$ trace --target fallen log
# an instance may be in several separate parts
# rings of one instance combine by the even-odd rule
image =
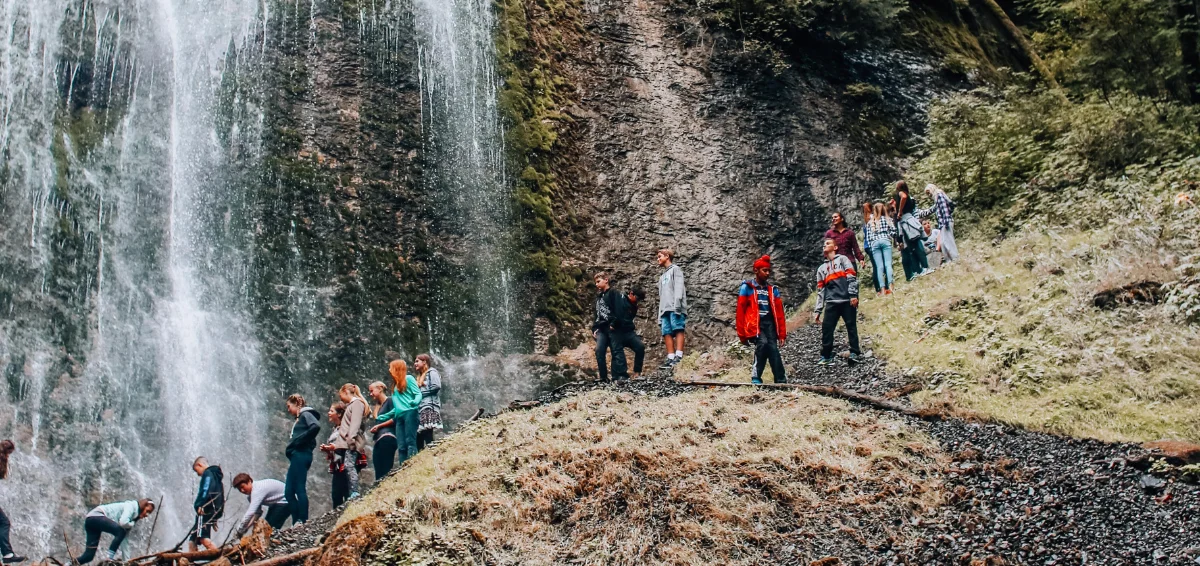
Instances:
[[[215,562],[232,555],[240,554],[243,561],[247,559],[253,560],[263,555],[269,546],[272,529],[265,521],[260,519],[255,525],[251,533],[243,537],[235,545],[209,550],[203,550],[192,552],[167,551],[135,558],[127,563],[140,566],[178,564],[189,564],[197,562]]]
[[[828,396],[840,398],[881,409],[927,420],[942,420],[946,417],[936,410],[918,409],[890,401],[884,398],[877,397],[842,388],[829,386],[818,386],[786,383],[778,384],[756,384],[745,382],[684,381],[680,381],[681,384],[712,387],[756,387],[772,389],[785,389],[798,390]]]
[[[314,547],[289,554],[275,557],[257,562],[249,563],[245,566],[288,566],[306,560],[307,558],[316,554],[320,551],[320,547]]]

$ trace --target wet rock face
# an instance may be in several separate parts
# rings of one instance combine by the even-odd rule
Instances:
[[[565,254],[587,269],[609,269],[620,285],[640,284],[650,292],[643,323],[650,336],[657,314],[657,248],[673,247],[688,278],[690,334],[702,343],[732,338],[737,286],[750,275],[749,266],[760,254],[770,253],[775,261],[775,277],[789,306],[800,303],[811,290],[814,270],[820,260],[820,241],[832,210],[843,210],[853,223],[860,223],[858,209],[864,199],[881,195],[883,184],[897,177],[897,162],[873,151],[853,133],[857,115],[841,101],[842,88],[796,66],[769,77],[764,69],[737,68],[724,40],[706,35],[684,42],[678,29],[687,23],[658,0],[624,1],[598,0],[587,3],[584,19],[591,36],[567,62],[579,93],[578,103],[566,110],[577,122],[564,136],[569,171],[561,174],[582,229],[570,235]],[[895,73],[912,73],[913,66],[897,66]]]

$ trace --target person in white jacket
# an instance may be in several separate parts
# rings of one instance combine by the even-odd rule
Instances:
[[[285,483],[272,479],[266,479],[254,480],[249,474],[240,473],[234,477],[232,484],[235,489],[248,496],[249,504],[247,510],[240,521],[235,531],[238,537],[242,536],[249,530],[260,515],[264,515],[265,506],[265,519],[272,528],[277,530],[282,528],[290,515],[290,507],[285,495]]]
[[[155,503],[149,499],[141,499],[106,504],[98,506],[90,511],[85,518],[84,524],[86,545],[85,551],[78,559],[78,564],[86,564],[92,561],[98,548],[102,532],[114,536],[108,551],[107,559],[111,561],[118,558],[120,548],[130,530],[137,521],[145,518],[155,511]]]

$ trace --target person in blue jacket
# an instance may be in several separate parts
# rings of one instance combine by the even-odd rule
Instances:
[[[217,526],[217,520],[223,516],[224,504],[223,472],[219,466],[210,466],[204,456],[196,458],[193,464],[193,470],[200,478],[200,485],[193,506],[196,512],[195,524],[192,530],[190,546],[192,551],[197,550],[197,545],[201,545],[210,550],[218,548],[216,544],[211,540],[211,533]]]

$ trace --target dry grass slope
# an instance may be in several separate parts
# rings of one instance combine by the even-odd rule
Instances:
[[[876,548],[905,542],[907,519],[943,501],[940,483],[930,478],[943,460],[932,441],[896,419],[854,409],[842,402],[787,392],[699,391],[663,398],[617,394],[600,390],[526,412],[509,412],[453,435],[345,512],[342,524],[401,508],[414,519],[414,532],[397,535],[412,540],[451,541],[456,548],[468,548],[474,560],[495,563],[554,564],[577,560],[584,563],[757,564],[786,544],[816,559],[847,549]],[[392,563],[407,563],[403,544],[390,543]]]

